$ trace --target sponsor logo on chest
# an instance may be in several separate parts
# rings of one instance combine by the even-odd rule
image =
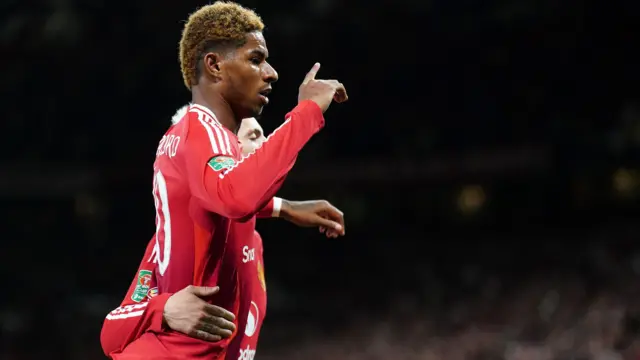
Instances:
[[[242,251],[243,257],[242,262],[245,263],[251,262],[255,260],[255,248],[249,248],[249,247],[245,245],[242,249]]]

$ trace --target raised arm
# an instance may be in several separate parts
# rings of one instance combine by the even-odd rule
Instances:
[[[312,101],[307,100],[302,102],[287,115],[284,123],[270,135],[261,147],[254,152],[239,160],[238,154],[231,154],[228,141],[217,136],[225,129],[206,113],[195,110],[197,116],[190,116],[185,142],[180,146],[179,154],[188,176],[191,193],[200,200],[202,205],[210,211],[232,219],[241,219],[254,214],[274,196],[282,182],[278,180],[283,178],[291,168],[299,152],[309,139],[324,126],[324,119],[320,107]]]

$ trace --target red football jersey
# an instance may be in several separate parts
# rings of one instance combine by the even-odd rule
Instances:
[[[214,303],[235,313],[238,330],[232,338],[215,343],[201,341],[170,330],[157,331],[158,323],[155,330],[146,331],[120,353],[111,355],[115,359],[193,359],[252,358],[255,348],[242,349],[242,341],[234,341],[236,337],[249,334],[255,337],[264,312],[259,305],[267,302],[254,299],[256,286],[261,288],[254,244],[255,214],[278,190],[284,178],[293,165],[298,153],[310,138],[324,126],[324,120],[321,109],[312,101],[303,101],[287,115],[285,122],[269,136],[260,149],[241,159],[237,137],[217,121],[213,112],[201,105],[190,105],[183,116],[170,127],[160,142],[154,165],[154,181],[153,194],[156,207],[156,232],[151,257],[157,264],[154,273],[160,295],[150,301],[158,299],[166,301],[166,295],[180,290],[188,285],[220,286],[221,291],[214,299]],[[255,264],[255,270],[250,266],[242,266],[248,263]],[[255,326],[257,330],[247,330],[247,326]],[[251,322],[249,314],[253,314],[255,322]]]
[[[125,297],[118,308],[112,311],[106,316],[101,333],[101,343],[104,353],[109,357],[117,356],[127,345],[148,331],[155,332],[160,332],[164,330],[162,326],[163,309],[170,294],[162,294],[158,296],[157,282],[155,276],[156,264],[153,260],[153,253],[155,245],[155,239],[151,239],[146,249],[142,260]],[[246,302],[250,304],[246,312],[239,311],[237,324],[244,329],[244,333],[237,334],[229,346],[240,349],[241,354],[247,358],[255,353],[260,329],[262,325],[266,309],[266,286],[265,279],[262,240],[256,230],[254,234],[254,243],[245,250],[248,265],[243,270],[250,272],[247,277],[255,276],[256,280],[249,290],[241,292],[241,298],[247,298]],[[271,217],[278,213],[279,208],[274,206],[274,201],[271,202],[257,214],[258,218]],[[255,253],[255,260],[250,259]]]
[[[266,281],[265,283],[263,252],[262,240],[258,233],[254,231],[253,242],[247,245],[242,248],[242,260],[243,264],[238,268],[239,277],[246,280],[239,282],[239,303],[237,324],[238,328],[237,332],[231,340],[228,347],[226,359],[241,360],[253,360],[256,352],[259,335],[265,316],[267,304]]]

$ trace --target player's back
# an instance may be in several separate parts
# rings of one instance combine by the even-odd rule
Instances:
[[[188,105],[179,110],[172,118],[172,124],[160,141],[156,153],[153,178],[153,196],[156,214],[156,231],[154,235],[156,242],[153,254],[153,262],[157,264],[155,276],[163,281],[157,285],[160,293],[180,291],[182,284],[189,284],[193,281],[195,232],[194,223],[189,211],[192,206],[192,198],[188,183],[179,159],[178,151],[182,142],[186,141],[189,132],[190,118],[192,114]]]
[[[180,147],[210,145],[218,148],[200,152],[205,159],[213,154],[223,154],[238,160],[239,148],[233,135],[219,124],[210,110],[196,105],[190,105],[179,110],[172,120],[172,124],[159,143],[154,164],[153,195],[156,211],[156,222],[155,245],[151,260],[157,264],[155,275],[159,293],[174,293],[189,285],[218,285],[223,289],[214,300],[216,304],[232,311],[236,310],[238,293],[233,265],[237,260],[222,261],[234,253],[232,244],[227,240],[233,235],[230,229],[232,220],[209,211],[193,193],[192,178],[198,178],[197,174],[190,174],[187,162],[200,160],[187,157]],[[213,343],[204,342],[173,331],[169,330],[161,333],[146,333],[139,339],[128,346],[118,359],[136,359],[141,355],[159,358],[196,358],[224,353],[228,341]],[[253,228],[256,220],[252,219],[240,228]],[[208,165],[206,161],[202,161],[203,167]],[[204,136],[212,138],[199,139]]]

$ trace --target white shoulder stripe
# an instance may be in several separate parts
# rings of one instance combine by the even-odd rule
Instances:
[[[220,134],[218,133],[216,127],[211,124],[215,124],[215,119],[211,118],[208,113],[193,107],[188,111],[193,113],[198,114],[198,119],[206,131],[209,136],[209,142],[214,153],[219,154],[219,153],[226,154],[224,150],[224,143],[222,138]],[[213,131],[217,132],[215,136]],[[216,141],[216,135],[218,139]]]
[[[217,136],[218,142],[220,145],[220,153],[224,155],[228,154],[227,150],[225,147],[225,142],[223,137],[226,132],[218,127],[214,125],[209,124],[216,134]]]
[[[227,147],[226,148],[226,152],[229,156],[233,154],[229,136],[228,132],[229,132],[222,124],[217,121],[215,121],[210,124],[215,128],[213,129],[219,129],[219,132],[222,133],[224,140],[224,146],[220,146],[223,148]],[[223,140],[221,139],[220,139],[221,143]]]
[[[227,132],[222,127],[215,117],[210,116],[211,112],[207,110],[201,110],[202,106],[191,105],[190,112],[196,113],[200,122],[207,132],[214,153],[225,155],[232,155],[229,138]]]
[[[216,121],[214,122],[218,122],[217,118],[213,112],[208,108],[204,106],[196,104],[191,104],[190,107],[190,109],[197,109],[205,113],[210,117]]]
[[[199,117],[199,120],[207,132],[211,146],[212,146],[212,151],[215,153],[219,153],[219,148],[218,150],[217,142],[210,126],[206,121]]]
[[[229,155],[233,155],[232,154],[229,136],[228,133],[228,131],[222,130],[225,138],[225,141],[226,147],[228,151]]]

